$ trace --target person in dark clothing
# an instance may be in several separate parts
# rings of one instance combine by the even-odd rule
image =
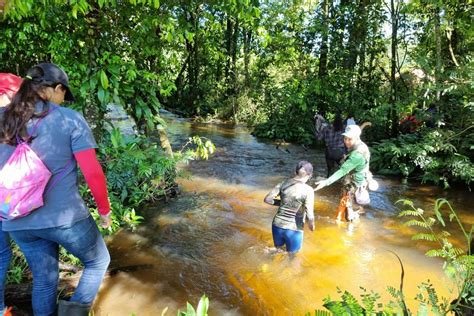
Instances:
[[[327,167],[327,178],[340,166],[345,154],[346,154],[346,149],[344,145],[344,139],[342,135],[344,128],[343,120],[341,115],[337,114],[334,120],[332,125],[327,125],[324,129],[322,133],[322,139],[324,140],[326,147],[325,152],[325,156]]]

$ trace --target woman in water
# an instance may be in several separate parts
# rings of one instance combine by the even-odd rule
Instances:
[[[305,183],[311,178],[313,171],[313,166],[308,161],[301,161],[297,164],[294,177],[288,179],[275,186],[265,197],[264,202],[273,205],[279,206],[278,210],[273,220],[272,227],[272,234],[275,247],[281,247],[286,246],[286,250],[291,253],[296,253],[301,249],[303,241],[305,220],[307,217],[310,230],[314,231],[315,227],[313,205],[314,207],[314,189]],[[279,195],[280,199],[276,199]]]

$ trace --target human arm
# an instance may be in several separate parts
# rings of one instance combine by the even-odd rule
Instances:
[[[313,191],[317,191],[325,187],[330,185],[346,175],[358,166],[365,163],[364,157],[358,152],[352,152],[347,159],[335,173],[328,178],[328,179],[316,182],[316,187]]]
[[[111,224],[110,211],[110,207],[105,176],[96,156],[95,149],[88,149],[74,153],[74,155],[95,200],[101,219],[100,225],[104,228],[108,228]]]
[[[281,183],[280,183],[277,185],[265,196],[264,201],[266,203],[271,205],[280,206],[280,200],[275,199],[279,194],[280,193]]]
[[[314,193],[313,189],[309,186],[307,188],[307,195],[304,204],[304,206],[306,210],[306,216],[308,220],[309,229],[314,232],[315,228],[314,209]]]

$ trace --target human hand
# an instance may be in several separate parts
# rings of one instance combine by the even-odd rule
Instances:
[[[112,222],[111,216],[111,212],[108,213],[110,214],[104,215],[100,215],[100,226],[105,229],[110,227]]]
[[[312,231],[316,230],[315,229],[315,225],[314,221],[310,221],[312,222],[309,222],[309,229]]]
[[[318,191],[326,186],[326,181],[324,180],[319,181],[315,182],[316,186],[316,188],[314,188],[314,191]]]

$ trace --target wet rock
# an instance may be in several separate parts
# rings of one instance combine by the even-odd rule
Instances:
[[[111,103],[107,105],[107,112],[104,118],[112,124],[105,124],[105,128],[110,132],[114,128],[118,128],[123,136],[133,136],[137,135],[137,127],[135,121],[127,114],[122,106],[118,104],[113,104]]]

